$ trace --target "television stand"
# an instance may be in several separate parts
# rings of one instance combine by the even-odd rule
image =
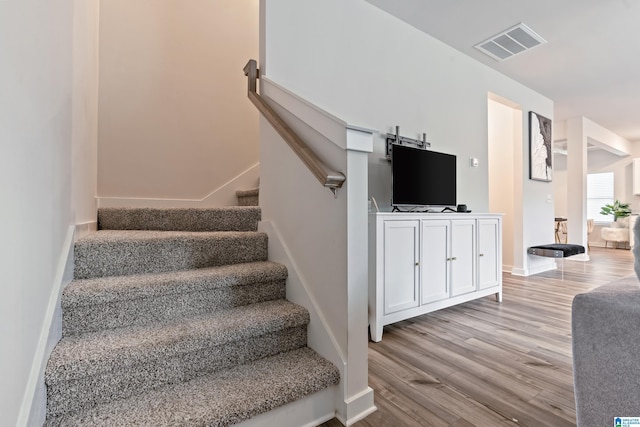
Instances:
[[[448,207],[446,207],[440,212],[443,213],[450,211],[453,212],[458,212],[452,208]]]
[[[477,214],[454,215],[447,213],[369,213],[369,323],[372,342],[377,342],[382,339],[383,327],[389,324],[490,295],[495,295],[497,302],[502,300],[502,214]]]

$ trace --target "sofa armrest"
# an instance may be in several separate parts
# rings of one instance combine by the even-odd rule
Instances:
[[[578,426],[602,426],[613,425],[613,417],[640,417],[640,283],[634,274],[575,297],[572,306],[572,333],[574,385]]]

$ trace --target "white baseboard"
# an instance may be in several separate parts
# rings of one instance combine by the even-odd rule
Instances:
[[[354,398],[347,403],[349,415],[347,420],[334,410],[335,402],[334,398],[337,386],[333,386],[316,393],[245,421],[236,426],[241,427],[262,427],[267,426],[290,427],[315,427],[334,418],[338,419],[345,426],[351,426],[377,410],[373,403],[373,390],[370,388]]]
[[[81,238],[93,232],[97,231],[97,221],[93,221],[89,222],[76,224],[75,228],[75,232],[74,241],[76,241]]]
[[[504,273],[512,273],[515,267],[512,265],[507,265],[503,264],[502,266],[502,270],[500,270]]]
[[[337,339],[331,330],[317,302],[312,296],[303,277],[299,273],[299,269],[293,258],[289,249],[284,243],[276,226],[271,221],[261,221],[257,229],[268,234],[268,246],[269,260],[278,262],[286,266],[288,271],[287,286],[287,299],[306,308],[310,312],[311,322],[308,328],[308,346],[334,364],[340,370],[341,378],[344,378],[344,367],[346,363],[346,357],[339,347]]]
[[[270,260],[285,264],[289,272],[287,283],[287,298],[293,302],[301,305],[308,309],[311,319],[308,329],[308,345],[322,356],[332,362],[340,370],[341,381],[335,390],[335,398],[332,404],[336,418],[346,426],[354,424],[376,410],[373,400],[374,390],[368,387],[356,395],[346,399],[344,394],[346,375],[346,357],[340,348],[338,342],[320,308],[317,302],[311,295],[290,251],[282,239],[277,227],[271,221],[260,221],[259,230],[267,233],[269,237],[269,244],[268,251]],[[264,424],[268,425],[281,425],[279,424]]]
[[[20,411],[17,425],[21,427],[43,425],[46,417],[46,391],[44,381],[44,374],[50,353],[62,336],[62,321],[60,299],[63,288],[73,277],[73,249],[75,226],[71,225],[68,229],[63,246],[62,254],[59,260],[42,327]]]
[[[525,269],[519,268],[513,268],[510,274],[517,276],[528,276],[548,271],[557,269],[556,263],[552,260],[547,262],[539,264],[532,268]]]
[[[304,398],[285,405],[263,414],[258,415],[237,425],[237,427],[262,427],[267,426],[290,427],[313,427],[335,418],[334,399],[336,386],[332,386]]]
[[[525,274],[526,270],[519,268],[515,268],[515,267],[511,270],[511,274],[515,276],[526,276],[529,274]]]
[[[348,427],[363,419],[378,409],[374,404],[374,390],[368,387],[357,395],[350,398],[349,400],[344,402],[343,408],[341,408],[337,411],[336,418],[344,425]]]
[[[117,197],[98,197],[98,207],[131,207],[140,208],[144,207],[155,208],[180,207],[186,208],[191,207],[216,207],[237,206],[236,190],[249,190],[258,186],[260,171],[260,164],[257,163],[252,166],[216,189],[201,199],[187,199],[153,198]]]

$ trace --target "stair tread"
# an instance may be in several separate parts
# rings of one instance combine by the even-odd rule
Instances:
[[[336,367],[307,347],[307,329],[310,319],[308,309],[285,300],[287,267],[268,261],[268,235],[256,230],[261,217],[260,207],[222,208],[102,208],[98,212],[99,231],[80,238],[74,246],[75,277],[62,294],[63,337],[52,351],[44,375],[47,388],[47,425],[166,425],[195,425],[224,426],[240,422],[338,383],[341,375]],[[258,190],[244,191],[248,197],[243,204],[256,203]]]
[[[261,211],[259,207],[234,206],[218,208],[140,208],[124,207],[102,208],[98,209],[98,221],[100,229],[113,229],[130,230],[134,229],[151,230],[180,230],[203,231],[229,231],[233,230],[244,231],[255,231],[261,218]]]
[[[162,295],[195,292],[223,287],[240,286],[258,282],[285,280],[287,276],[287,268],[281,264],[268,261],[259,261],[246,263],[202,268],[198,269],[120,276],[111,276],[87,279],[75,279],[63,290],[62,305],[63,309],[80,306],[101,304],[139,298],[144,298]]]
[[[239,197],[247,197],[258,196],[259,194],[259,188],[255,188],[251,189],[245,190],[240,190],[236,191],[236,196]]]
[[[48,385],[74,378],[90,376],[149,359],[166,358],[172,355],[188,352],[262,335],[277,330],[308,324],[309,314],[305,308],[285,300],[277,300],[237,307],[168,324],[160,325],[134,326],[96,332],[63,338],[54,349],[50,357],[45,376]]]
[[[239,422],[339,383],[339,373],[336,367],[309,348],[303,348],[283,353],[192,380],[188,382],[172,385],[134,397],[101,405],[90,410],[48,419],[46,425],[50,426],[57,425],[107,426],[118,425],[198,425],[225,426]]]
[[[74,277],[78,279],[185,270],[215,266],[267,260],[268,240],[266,233],[251,231],[190,232],[145,230],[101,230],[78,239],[74,247],[75,261]]]
[[[225,239],[241,238],[246,236],[263,235],[266,233],[255,231],[179,231],[173,230],[169,231],[155,230],[100,230],[86,235],[77,240],[76,245],[81,245],[100,243],[124,243],[132,241],[177,240],[183,240],[187,239],[192,240]]]

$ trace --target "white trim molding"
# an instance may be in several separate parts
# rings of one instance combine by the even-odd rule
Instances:
[[[63,250],[57,266],[41,331],[19,415],[17,426],[24,427],[44,424],[46,416],[46,390],[44,382],[44,374],[50,353],[62,336],[62,320],[60,300],[63,288],[73,279],[73,250],[75,225],[70,225],[63,244]]]
[[[260,173],[260,163],[258,162],[217,188],[201,199],[146,198],[142,197],[137,198],[129,197],[98,197],[98,208],[109,207],[156,207],[160,208],[175,207],[221,207],[237,205],[236,191],[241,190],[249,190],[258,186]]]

